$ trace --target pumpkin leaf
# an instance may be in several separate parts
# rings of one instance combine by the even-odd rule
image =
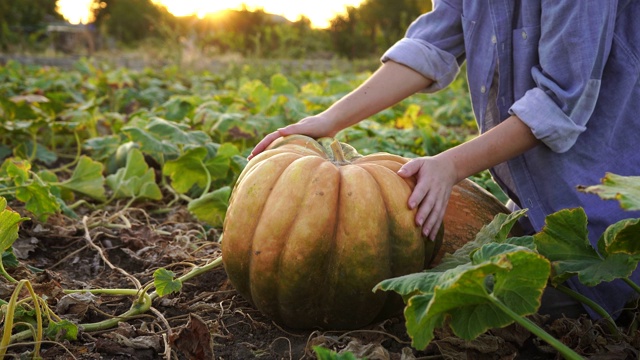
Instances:
[[[45,331],[45,335],[52,340],[77,340],[78,330],[78,326],[70,321],[63,318],[60,322],[50,321]]]
[[[18,238],[19,224],[29,218],[22,218],[18,213],[7,207],[7,202],[4,197],[0,197],[0,250],[3,252],[11,248],[16,239]]]
[[[603,281],[607,282],[615,279],[628,277],[637,266],[637,262],[626,254],[616,253],[611,254],[607,252],[605,240],[602,236],[599,242],[600,254],[592,247],[588,239],[587,216],[582,208],[576,208],[562,210],[548,216],[545,221],[545,226],[541,231],[533,236],[539,253],[551,261],[553,272],[551,280],[554,285],[558,285],[574,275],[578,276],[580,282],[588,286],[594,286]],[[614,228],[606,238],[612,239],[616,238]],[[614,250],[618,244],[612,246]],[[616,241],[610,240],[613,244]]]
[[[124,198],[128,197],[139,198],[145,198],[157,200],[162,198],[161,192],[155,180],[155,174],[153,169],[150,169],[145,161],[141,151],[137,149],[132,149],[127,157],[127,162],[125,167],[120,169],[114,174],[107,177],[106,182],[109,187],[113,190],[115,198]]]
[[[534,313],[539,308],[541,295],[546,285],[550,270],[549,262],[545,258],[526,248],[509,244],[491,243],[483,246],[473,254],[473,263],[463,264],[443,272],[417,274],[383,281],[377,287],[386,290],[400,289],[403,293],[416,292],[416,295],[410,297],[405,310],[405,315],[407,330],[412,339],[412,346],[418,349],[424,349],[433,338],[435,328],[442,327],[446,318],[450,318],[449,325],[456,335],[467,340],[473,339],[489,329],[508,325],[515,320],[501,308],[506,307],[518,315],[523,316]]]
[[[230,143],[223,143],[218,149],[214,157],[206,161],[205,165],[211,176],[213,180],[218,179],[225,178],[231,168],[232,164],[232,158],[240,153],[239,152],[238,148],[234,145]]]
[[[163,167],[163,174],[170,177],[171,181],[171,186],[178,192],[183,194],[189,191],[195,185],[203,188],[207,185],[208,178],[204,163],[203,162],[207,154],[207,149],[203,147],[199,147],[188,150],[181,156],[174,160],[167,161]]]
[[[49,216],[57,213],[60,209],[60,205],[57,199],[51,192],[51,186],[40,179],[36,174],[32,174],[33,181],[27,185],[16,188],[16,199],[17,199],[25,203],[25,208],[35,215],[40,221],[46,221]]]
[[[179,152],[177,146],[167,141],[159,139],[143,129],[133,126],[122,128],[122,132],[128,135],[131,140],[132,141],[140,145],[140,149],[144,152],[152,155],[156,157],[163,157],[169,155],[177,155]]]
[[[611,173],[606,173],[604,178],[602,178],[601,185],[583,186],[578,186],[578,190],[588,193],[596,194],[603,199],[611,199],[618,200],[622,208],[626,210],[640,210],[640,176],[622,176]]]
[[[313,349],[316,355],[318,360],[359,360],[353,353],[348,351],[343,353],[338,353],[332,350],[319,346],[314,346]]]
[[[197,199],[190,201],[188,205],[188,210],[200,220],[205,222],[214,227],[221,227],[224,221],[224,218],[228,207],[231,190],[230,186],[226,186],[206,194]]]
[[[2,173],[6,173],[13,181],[18,186],[26,184],[30,178],[30,174],[31,166],[30,162],[16,158],[9,158],[4,161],[2,168]]]
[[[625,219],[609,226],[603,234],[600,240],[604,242],[606,253],[611,254],[621,253],[631,255],[640,255],[640,219]]]
[[[441,262],[435,269],[440,270],[450,269],[462,264],[469,263],[471,254],[485,244],[492,242],[506,242],[509,233],[519,218],[526,215],[526,209],[522,209],[508,214],[501,213],[497,214],[491,222],[483,227],[478,233],[473,241],[467,243],[460,248],[453,254],[445,254]],[[525,244],[526,239],[521,239],[520,246]],[[528,242],[532,248],[532,246],[530,238]]]
[[[165,140],[172,144],[189,145],[202,145],[211,140],[207,134],[201,131],[188,131],[189,126],[182,124],[169,121],[156,117],[144,128],[157,139]]]
[[[156,291],[159,296],[164,296],[175,292],[176,293],[180,291],[182,286],[182,282],[175,279],[175,273],[171,271],[167,270],[163,268],[160,268],[155,271],[153,275],[154,279],[154,286],[156,287]]]
[[[81,156],[71,178],[59,184],[60,187],[85,195],[94,199],[102,201],[105,200],[105,191],[104,187],[105,179],[102,173],[104,169],[102,163],[97,162],[86,156]]]

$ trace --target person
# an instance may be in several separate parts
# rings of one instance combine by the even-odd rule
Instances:
[[[523,0],[501,1],[434,0],[433,10],[417,18],[409,27],[405,36],[384,53],[381,66],[361,85],[324,111],[266,135],[255,147],[250,157],[257,155],[278,137],[294,134],[303,134],[313,137],[334,136],[339,132],[417,92],[434,92],[444,88],[454,80],[465,61],[470,95],[480,134],[472,140],[436,155],[412,159],[397,172],[401,177],[416,176],[417,184],[408,200],[408,205],[416,210],[416,222],[426,236],[434,237],[442,221],[452,187],[461,180],[487,168],[515,206],[528,209],[527,224],[530,232],[540,231],[544,226],[546,216],[562,209],[583,207],[588,217],[589,240],[594,246],[608,225],[625,218],[640,217],[640,212],[626,212],[614,201],[603,201],[597,196],[578,192],[576,186],[598,184],[607,171],[625,176],[640,175],[640,149],[637,144],[640,131],[640,40],[640,1],[588,0]],[[597,302],[615,317],[632,296],[633,290],[621,281],[602,283],[595,287],[582,286],[575,277],[568,280],[569,286]],[[552,296],[550,302],[571,313],[572,301]],[[637,270],[631,278],[637,282],[640,274]]]

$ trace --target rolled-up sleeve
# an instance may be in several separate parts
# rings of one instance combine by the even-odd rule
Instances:
[[[539,65],[531,68],[531,74],[536,86],[525,93],[523,97],[515,101],[509,112],[517,116],[531,128],[533,135],[555,152],[565,152],[575,144],[579,135],[586,129],[587,123],[593,112],[600,90],[601,78],[611,46],[613,36],[616,13],[616,1],[591,0],[567,1],[550,0],[543,2],[541,18],[541,33],[538,47]]]
[[[422,91],[427,92],[434,92],[448,86],[456,77],[460,69],[460,65],[464,60],[464,39],[461,21],[461,5],[456,1],[434,1],[433,11],[423,15],[414,21],[408,29],[405,37],[395,44],[383,54],[381,61],[385,62],[390,60],[412,68],[426,77],[434,81],[432,85]]]

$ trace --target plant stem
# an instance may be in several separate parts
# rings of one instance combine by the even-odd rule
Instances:
[[[623,278],[621,279],[625,282],[638,293],[640,293],[640,286],[639,286],[634,282],[628,278]]]
[[[604,319],[606,320],[608,326],[611,333],[616,335],[620,335],[617,325],[608,312],[598,304],[585,296],[579,293],[564,285],[560,285],[556,287],[556,288],[563,293],[581,302],[590,307],[590,308]]]
[[[194,277],[213,269],[216,268],[222,264],[222,257],[220,256],[211,262],[203,266],[199,267],[195,267],[186,274],[176,279],[182,283],[189,280]],[[150,295],[153,300],[159,296],[155,291],[150,294]]]
[[[487,298],[496,306],[510,317],[517,323],[525,328],[532,333],[548,343],[556,349],[565,359],[574,360],[585,360],[581,356],[531,321],[525,317],[519,315],[505,305],[499,300],[492,296]]]

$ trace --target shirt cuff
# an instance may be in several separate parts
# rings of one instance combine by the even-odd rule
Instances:
[[[568,151],[575,143],[579,135],[586,130],[585,126],[579,125],[572,121],[544,91],[538,88],[534,88],[527,91],[523,97],[514,103],[514,105],[509,109],[509,113],[518,117],[530,128],[534,136],[545,144],[553,151],[559,153]]]
[[[433,83],[428,87],[422,90],[422,92],[435,92],[444,88],[450,84],[456,77],[460,69],[454,56],[424,41],[417,39],[407,38],[403,38],[386,51],[383,55],[381,59],[383,63],[390,60],[406,66],[418,72],[427,78],[433,80]]]

